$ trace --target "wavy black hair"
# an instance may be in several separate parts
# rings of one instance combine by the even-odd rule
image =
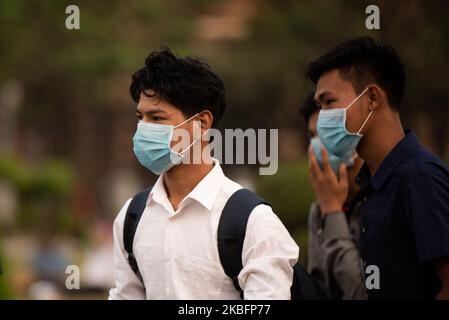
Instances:
[[[134,101],[138,104],[142,91],[145,95],[150,96],[147,91],[151,89],[156,93],[153,96],[166,101],[182,111],[185,116],[189,117],[204,110],[209,110],[213,116],[213,122],[212,127],[215,128],[222,117],[226,106],[224,85],[221,79],[214,73],[209,65],[204,61],[192,56],[186,57],[179,57],[172,53],[167,46],[158,51],[151,52],[145,61],[145,66],[132,75],[132,82],[130,88],[130,93]]]
[[[376,41],[370,37],[366,36],[350,39],[337,45],[309,64],[306,75],[316,84],[321,76],[328,71],[338,69],[342,78],[351,82],[356,92],[359,93],[371,82],[375,83],[381,87],[386,93],[389,104],[394,109],[398,110],[400,106],[404,92],[406,79],[404,67],[399,57],[396,52],[392,47],[381,42]]]

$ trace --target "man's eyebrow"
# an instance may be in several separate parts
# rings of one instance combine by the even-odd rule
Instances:
[[[318,97],[318,99],[316,99],[314,98],[315,101],[318,102],[318,103],[323,101],[326,95],[328,95],[332,92],[328,91],[324,91],[320,93]]]
[[[166,113],[166,111],[165,110],[160,108],[155,108],[157,109],[154,109],[147,111],[142,112],[138,109],[136,109],[136,113],[139,114],[143,114],[151,116],[152,115],[160,113]]]

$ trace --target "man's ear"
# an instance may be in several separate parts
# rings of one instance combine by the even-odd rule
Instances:
[[[384,90],[377,85],[372,83],[369,87],[368,92],[368,98],[369,110],[372,111],[376,109],[381,105],[384,100],[386,96],[385,95]]]
[[[200,121],[201,125],[201,132],[203,133],[207,130],[211,128],[213,123],[213,117],[212,113],[208,110],[203,110],[199,115],[197,119]]]

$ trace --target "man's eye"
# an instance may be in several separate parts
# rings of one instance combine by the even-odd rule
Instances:
[[[152,119],[154,121],[158,121],[162,120],[162,118],[157,116],[153,116]]]
[[[326,101],[326,104],[329,105],[335,102],[335,100],[334,99],[330,99]]]

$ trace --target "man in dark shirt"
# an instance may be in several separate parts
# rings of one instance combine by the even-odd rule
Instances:
[[[345,168],[341,165],[338,179],[327,162],[328,155],[325,149],[332,155],[343,156],[356,150],[365,163],[356,179],[364,195],[361,220],[360,252],[363,260],[366,274],[366,285],[369,299],[449,299],[449,170],[443,162],[420,145],[413,131],[403,130],[399,112],[405,85],[405,75],[404,68],[394,49],[367,37],[349,40],[336,46],[310,64],[307,74],[316,85],[315,99],[321,108],[317,126],[317,130],[323,145],[323,171],[317,163],[314,154],[310,152],[310,175],[316,189],[320,188],[323,194],[321,208],[329,214],[340,212],[347,193],[347,186],[342,181],[346,174]]]

